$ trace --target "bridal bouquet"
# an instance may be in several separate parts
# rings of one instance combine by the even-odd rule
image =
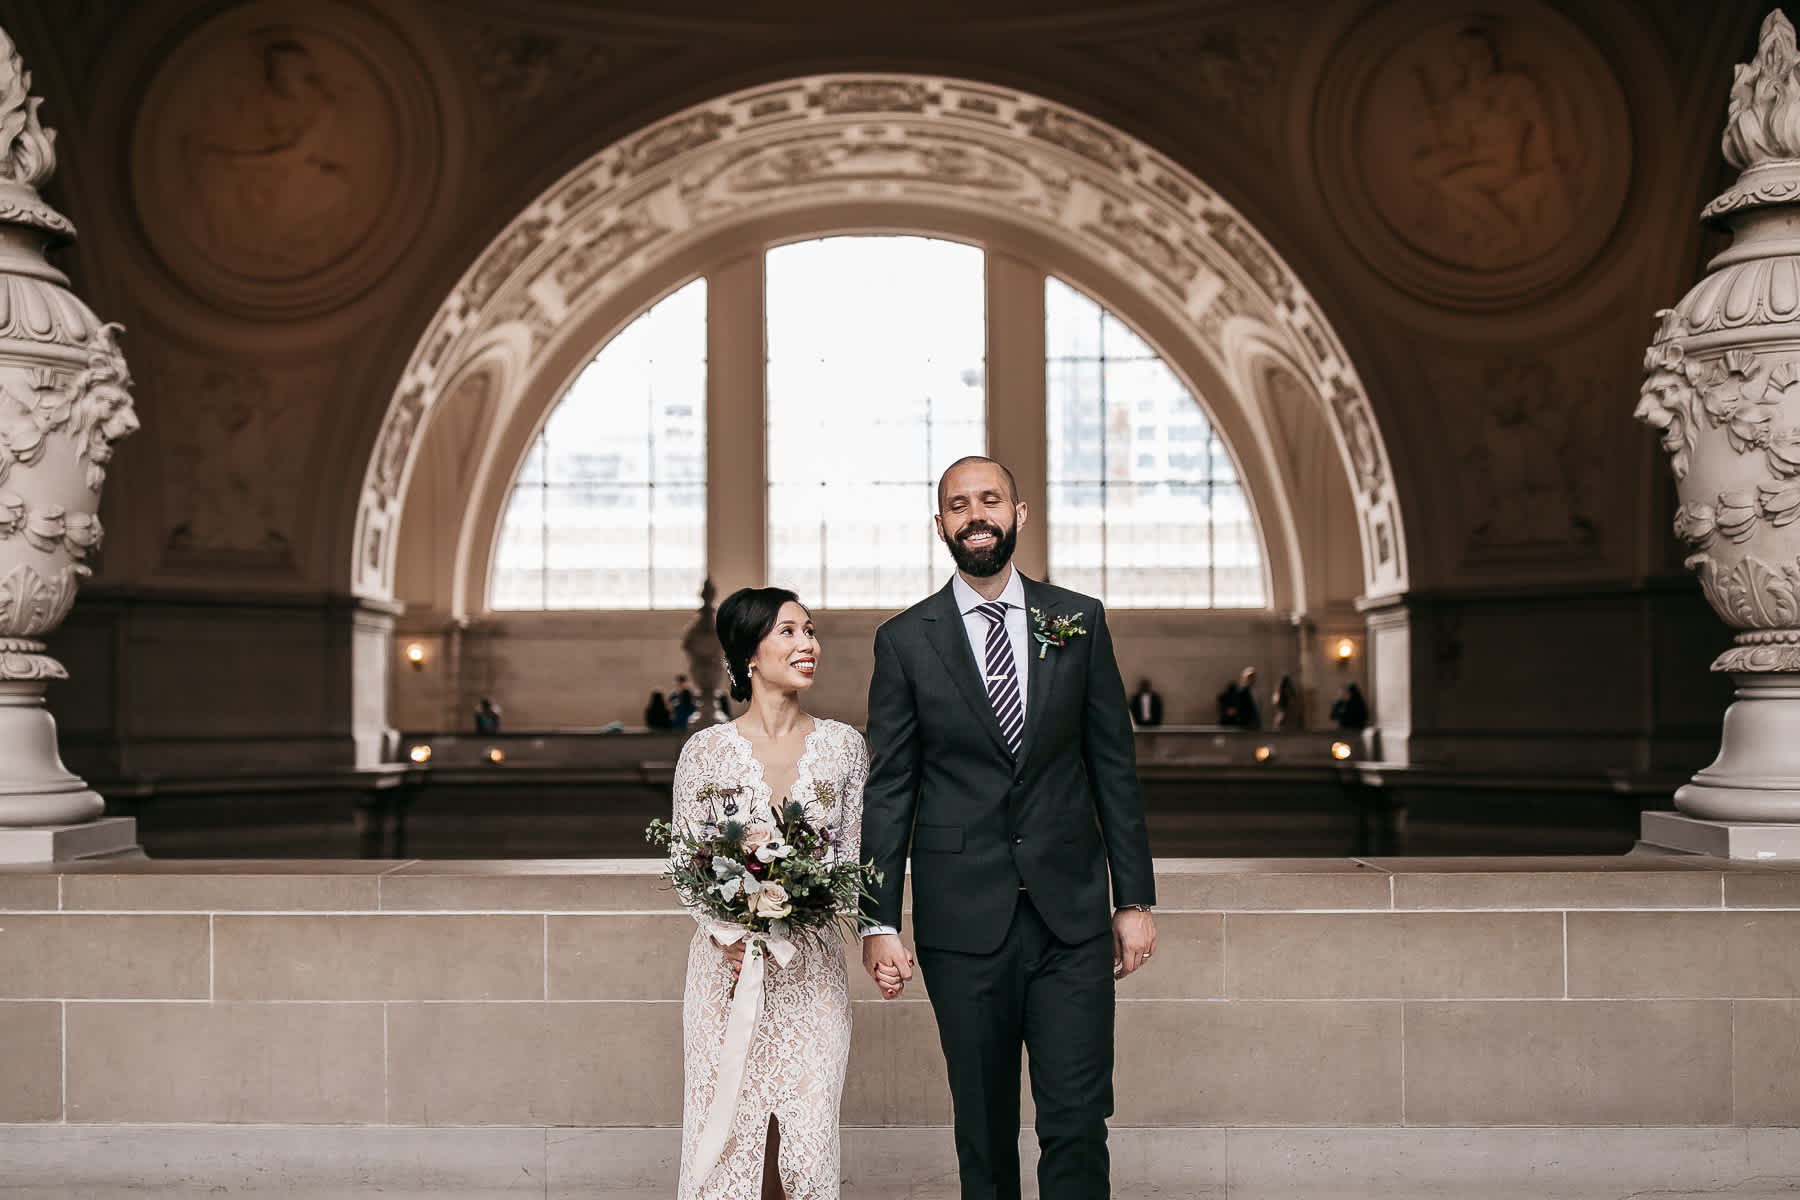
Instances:
[[[737,820],[736,790],[707,784],[697,797],[713,816],[690,830],[657,819],[646,829],[646,841],[670,847],[672,864],[664,873],[685,905],[723,922],[742,926],[748,933],[786,941],[802,936],[822,941],[827,927],[837,925],[853,929],[863,923],[858,906],[870,882],[880,883],[881,873],[871,864],[839,859],[835,833],[826,822],[813,819],[805,805],[792,801],[779,806],[773,820]],[[834,784],[822,782],[813,785],[821,809],[828,812],[836,800]]]

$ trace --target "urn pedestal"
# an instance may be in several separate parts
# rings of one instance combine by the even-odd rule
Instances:
[[[1646,378],[1635,416],[1659,430],[1674,473],[1680,502],[1673,525],[1712,609],[1737,632],[1735,645],[1712,664],[1737,684],[1717,759],[1674,795],[1679,814],[1645,813],[1644,842],[1664,848],[1750,859],[1800,859],[1800,58],[1792,26],[1778,10],[1765,19],[1756,60],[1737,68],[1723,144],[1726,157],[1743,171],[1735,184],[1704,209],[1703,219],[1732,232],[1732,244],[1709,263],[1709,273],[1672,309],[1661,313],[1661,326],[1645,357]]]
[[[104,801],[62,765],[44,693],[48,681],[68,677],[41,640],[63,621],[103,537],[97,511],[113,442],[136,430],[128,370],[116,342],[117,326],[102,323],[67,287],[68,279],[48,263],[44,252],[53,241],[72,239],[73,226],[41,200],[36,189],[54,168],[53,135],[39,125],[27,75],[9,40],[0,32],[0,863],[131,853],[135,850],[135,821],[99,819]]]

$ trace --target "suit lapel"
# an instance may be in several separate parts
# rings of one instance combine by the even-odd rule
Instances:
[[[1033,751],[1041,718],[1051,694],[1051,686],[1061,658],[1057,647],[1050,647],[1040,659],[1039,652],[1042,648],[1033,635],[1037,625],[1031,611],[1034,607],[1047,616],[1056,615],[1048,612],[1039,584],[1021,574],[1026,605],[1027,639],[1027,685],[1025,718],[1020,755],[1021,762]]]
[[[986,690],[983,674],[975,661],[962,615],[957,608],[951,587],[947,584],[937,595],[924,617],[928,639],[942,661],[951,680],[976,714],[995,746],[1010,758],[1011,752],[1001,732]]]

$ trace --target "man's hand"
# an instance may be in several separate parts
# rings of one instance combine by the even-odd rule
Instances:
[[[1149,912],[1126,908],[1115,911],[1112,924],[1115,951],[1114,974],[1116,979],[1122,979],[1147,963],[1155,948],[1156,936],[1153,918]]]
[[[873,934],[862,939],[862,955],[864,968],[879,988],[884,999],[892,999],[900,995],[906,982],[913,977],[912,958],[896,934]]]

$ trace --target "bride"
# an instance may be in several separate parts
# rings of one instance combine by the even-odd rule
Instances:
[[[800,939],[784,966],[774,954],[767,961],[761,1015],[745,1046],[725,1044],[736,979],[744,966],[744,930],[692,910],[700,926],[690,945],[684,1000],[685,1100],[679,1200],[827,1200],[838,1196],[839,1158],[838,1112],[850,1041],[850,1002],[843,946]],[[858,856],[867,751],[861,735],[847,724],[811,716],[800,705],[800,695],[812,685],[821,650],[809,614],[792,592],[778,588],[746,589],[729,596],[718,610],[717,625],[734,699],[750,706],[736,721],[704,728],[684,744],[674,778],[674,826],[690,830],[709,820],[771,821],[776,807],[791,800],[806,805],[813,820],[835,831],[839,856]]]

